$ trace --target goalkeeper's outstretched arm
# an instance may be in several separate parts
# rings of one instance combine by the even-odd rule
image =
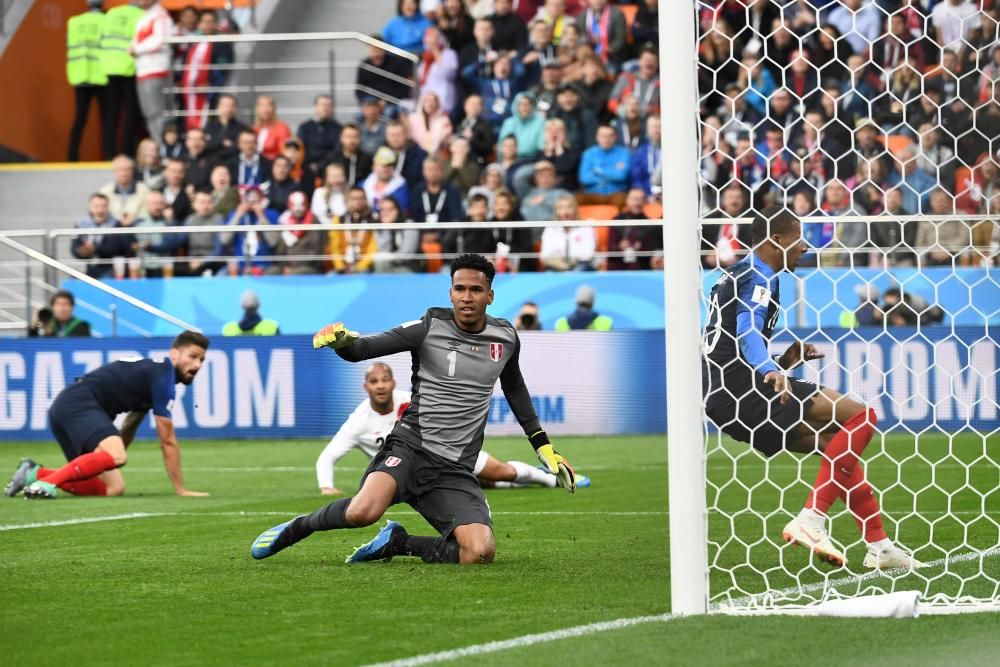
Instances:
[[[354,362],[390,355],[396,353],[418,349],[425,338],[428,328],[428,318],[404,323],[387,331],[369,336],[360,336],[356,333],[348,330],[339,323],[326,327],[314,336],[314,347],[330,347],[336,351],[339,356],[347,361]]]

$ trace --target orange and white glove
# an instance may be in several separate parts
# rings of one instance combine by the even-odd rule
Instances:
[[[361,336],[358,332],[348,330],[342,323],[338,322],[333,324],[327,325],[314,335],[313,340],[314,349],[326,347],[337,350],[350,346],[354,342]]]

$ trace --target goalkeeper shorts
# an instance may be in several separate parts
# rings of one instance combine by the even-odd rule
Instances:
[[[762,375],[747,368],[733,369],[723,373],[716,369],[709,372],[703,365],[703,388],[707,416],[726,434],[738,441],[748,443],[763,454],[770,457],[783,450],[789,437],[795,438],[796,427],[804,421],[813,399],[820,390],[820,385],[793,377],[788,377],[788,385],[793,397],[782,405],[772,385],[764,384]]]

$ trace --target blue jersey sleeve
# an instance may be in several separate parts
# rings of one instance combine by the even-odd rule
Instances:
[[[768,280],[756,273],[752,272],[738,281],[737,326],[737,337],[744,359],[759,372],[763,374],[782,370],[768,354],[767,343],[763,335],[764,323],[771,297],[771,290]]]
[[[171,418],[172,405],[175,395],[174,369],[170,360],[166,359],[153,377],[151,389],[152,405],[152,412],[156,416]]]

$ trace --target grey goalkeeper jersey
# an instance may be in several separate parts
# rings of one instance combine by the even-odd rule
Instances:
[[[498,380],[514,414],[527,435],[538,432],[541,428],[518,364],[519,340],[514,328],[509,322],[488,316],[485,329],[476,335],[460,330],[454,322],[452,308],[431,308],[418,320],[404,323],[386,332],[361,338],[337,353],[346,360],[355,362],[407,351],[412,353],[412,393],[411,404],[392,432],[393,437],[422,448],[471,470],[481,449],[494,386]]]

